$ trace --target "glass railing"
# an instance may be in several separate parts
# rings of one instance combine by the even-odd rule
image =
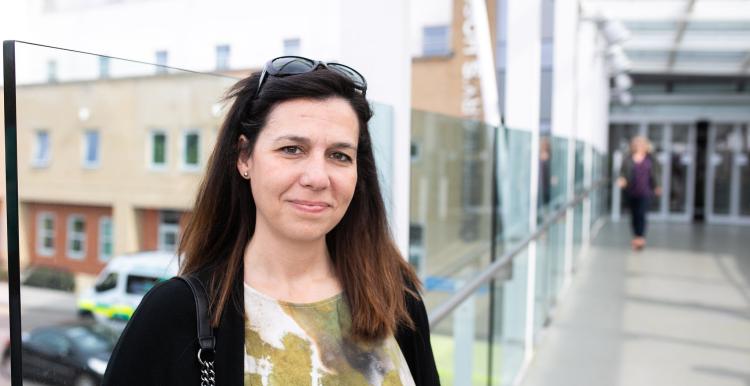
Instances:
[[[526,237],[473,277],[461,281],[455,292],[442,303],[429,310],[432,343],[442,385],[510,385],[517,384],[523,368],[528,363],[540,332],[550,322],[552,309],[558,301],[564,281],[571,278],[565,270],[565,218],[569,209],[587,205],[594,193],[604,188],[607,181],[600,180],[580,193],[572,200],[550,215],[535,232]]]
[[[511,385],[518,379],[542,330],[550,321],[566,281],[570,279],[585,244],[584,236],[603,213],[601,187],[602,168],[596,165],[604,156],[583,142],[555,136],[539,137],[538,186],[535,197],[531,194],[532,156],[533,137],[530,131],[484,125],[474,122],[416,110],[412,115],[411,244],[410,255],[426,286],[425,298],[431,320],[433,348],[441,381],[445,385]],[[471,220],[483,230],[477,238],[467,239],[464,226],[467,213],[476,213],[475,202],[481,202],[481,212]],[[530,228],[530,206],[537,205],[537,230]]]

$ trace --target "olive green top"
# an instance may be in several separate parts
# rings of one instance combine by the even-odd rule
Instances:
[[[369,343],[356,342],[350,338],[351,313],[341,294],[314,303],[298,304],[275,300],[257,291],[245,283],[244,288],[245,309],[247,317],[245,325],[245,339],[244,386],[267,386],[310,385],[314,386],[343,385],[351,386],[364,385],[414,385],[408,366],[395,339],[391,336],[381,342]]]

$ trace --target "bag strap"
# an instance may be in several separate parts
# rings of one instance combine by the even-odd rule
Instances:
[[[186,283],[191,290],[195,300],[197,320],[197,334],[200,347],[198,351],[198,360],[202,366],[201,375],[201,386],[215,386],[214,360],[215,354],[215,338],[210,323],[210,315],[208,297],[206,290],[201,281],[196,276],[190,275],[188,276],[175,276],[179,279]]]

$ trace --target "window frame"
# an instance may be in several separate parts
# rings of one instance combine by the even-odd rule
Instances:
[[[36,253],[41,256],[49,257],[54,256],[56,248],[55,247],[56,218],[55,213],[48,211],[41,211],[36,213],[36,238],[35,242],[36,246]],[[52,220],[52,227],[51,231],[52,247],[49,249],[44,246],[44,238],[46,234],[46,230],[44,228],[44,219],[48,218]]]
[[[165,49],[155,50],[154,56],[155,55],[154,59],[156,66],[155,70],[156,74],[167,74],[167,68],[169,60],[169,51]]]
[[[427,25],[422,27],[422,41],[420,53],[422,57],[426,58],[437,57],[446,57],[452,55],[452,47],[451,43],[452,39],[452,33],[451,26],[447,24],[442,24],[438,25]],[[428,39],[427,40],[428,31],[436,31],[440,29],[445,31],[444,50],[440,51],[433,50],[428,52],[426,43]],[[435,39],[430,39],[433,41],[438,41]]]
[[[182,131],[181,140],[181,149],[180,166],[183,171],[200,171],[201,165],[201,129],[187,129]],[[188,152],[188,137],[191,135],[196,135],[197,137],[196,149],[197,155],[196,163],[192,164],[187,162]]]
[[[287,56],[291,55],[294,56],[300,56],[302,50],[301,41],[301,37],[291,37],[289,38],[284,38],[282,41],[282,52]],[[296,42],[296,51],[289,51],[292,42]]]
[[[218,71],[225,71],[230,69],[231,50],[231,46],[228,44],[218,44],[215,48],[216,59],[215,68]]]
[[[86,217],[81,214],[75,213],[67,216],[66,227],[66,257],[77,260],[83,260],[86,256],[87,248],[86,241],[87,243],[86,224]],[[80,252],[75,252],[71,249],[74,239],[73,224],[73,222],[79,219],[83,222],[83,231],[80,236],[81,248],[82,248]]]
[[[108,262],[113,257],[114,253],[114,224],[111,216],[104,216],[99,219],[98,234],[98,257],[100,261],[104,262]],[[110,248],[111,252],[105,259],[103,253],[105,242],[109,242],[111,244]],[[104,227],[107,222],[109,222],[110,230],[110,234],[107,241],[105,239]]]
[[[179,242],[180,233],[180,229],[179,218],[182,214],[178,211],[159,211],[159,221],[157,227],[157,249],[160,251],[174,252]],[[165,241],[166,238],[165,235],[171,232],[175,232],[175,244],[173,248],[166,248]],[[171,212],[178,214],[178,219],[176,224],[169,223],[165,223],[164,219],[167,214],[172,214]]]
[[[51,161],[52,155],[51,137],[51,133],[46,129],[39,129],[34,131],[34,139],[32,147],[32,156],[31,163],[32,167],[39,168],[45,168],[49,166]],[[40,149],[40,141],[39,143],[40,134],[45,134],[47,139],[46,156],[43,158],[38,158],[37,155],[39,155]]]
[[[168,168],[169,154],[169,136],[166,130],[160,129],[153,129],[149,131],[147,143],[147,149],[146,153],[147,159],[147,164],[150,170],[155,171],[163,171]],[[164,159],[163,163],[154,163],[154,155],[155,137],[158,135],[164,135]]]
[[[101,161],[101,137],[98,129],[87,129],[83,132],[82,155],[82,164],[84,168],[89,169],[95,169],[100,167]],[[95,160],[88,160],[89,140],[89,134],[95,134],[96,141],[95,152]]]

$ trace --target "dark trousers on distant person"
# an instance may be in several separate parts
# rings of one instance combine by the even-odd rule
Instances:
[[[629,195],[629,204],[631,212],[632,229],[635,236],[638,237],[645,237],[646,227],[646,217],[649,209],[650,197],[646,196],[639,196]]]

